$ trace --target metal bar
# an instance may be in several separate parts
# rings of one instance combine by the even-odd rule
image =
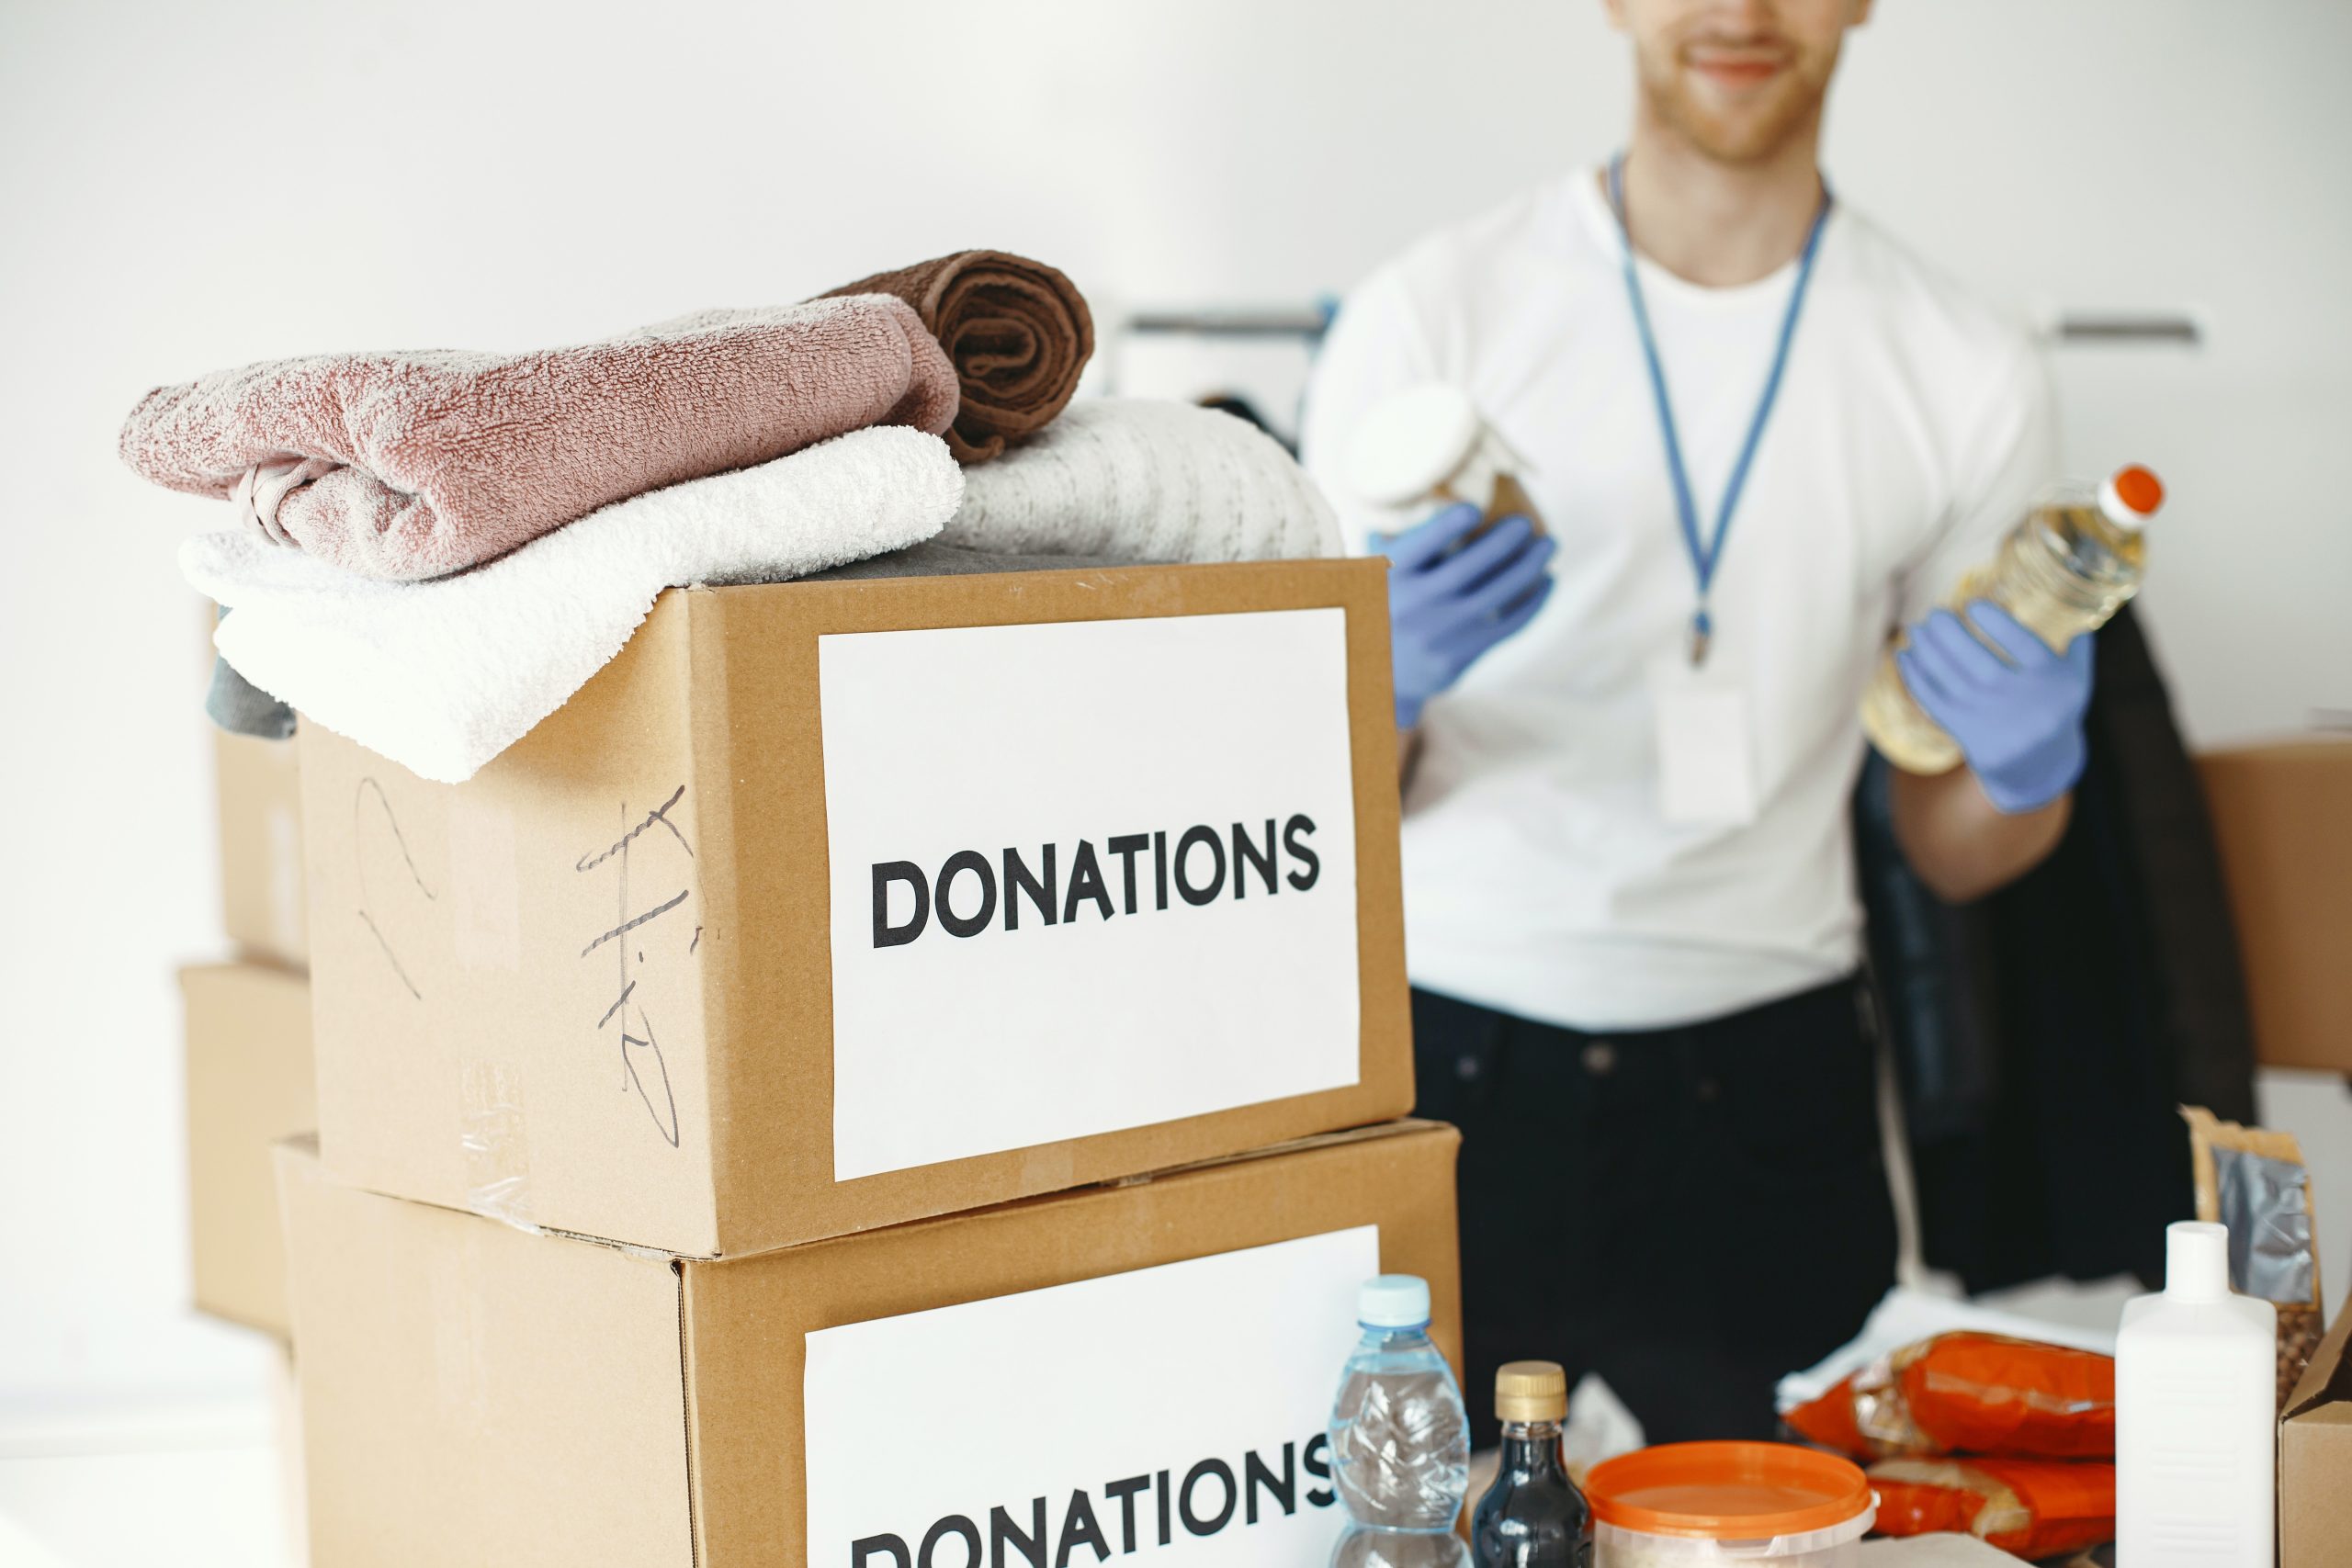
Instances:
[[[1320,308],[1275,307],[1148,310],[1134,312],[1121,324],[1127,334],[1319,340],[1328,329],[1329,314]],[[2098,344],[2143,344],[2199,346],[2204,340],[2200,324],[2186,314],[2118,314],[2071,312],[2058,316],[2051,334],[2063,343]]]
[[[1328,327],[1330,313],[1317,307],[1288,308],[1258,308],[1140,310],[1128,317],[1123,324],[1128,333],[1140,334],[1319,339]]]
[[[2177,314],[2106,314],[2082,312],[2062,314],[2057,321],[2054,335],[2064,344],[2164,344],[2196,347],[2203,342],[2200,326],[2192,317]]]

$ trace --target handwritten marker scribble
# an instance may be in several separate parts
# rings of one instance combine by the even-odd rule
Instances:
[[[636,1093],[661,1136],[673,1149],[681,1146],[680,1118],[663,1053],[643,1000],[638,997],[638,979],[629,974],[631,945],[614,943],[618,989],[596,1022],[598,1032],[617,1019],[622,1089]],[[628,889],[630,863],[637,841],[657,826],[666,830],[691,861],[694,852],[684,833],[668,817],[686,792],[682,783],[660,807],[631,825],[627,802],[621,802],[622,834],[604,850],[582,854],[575,863],[575,871],[584,874],[610,864],[616,884],[616,923],[582,947],[582,957],[683,906],[691,896],[691,886],[640,912],[632,913]],[[697,924],[686,952],[691,954],[698,943],[702,928]],[[636,963],[645,964],[644,950],[636,948]],[[650,1059],[650,1066],[640,1072],[639,1059]]]
[[[366,846],[363,829],[363,818],[368,798],[372,792],[411,879],[428,902],[437,900],[435,890],[425,882],[409,849],[389,799],[378,778],[363,775],[354,792],[354,855],[359,897],[356,912],[384,954],[395,975],[414,999],[422,1000],[421,992],[370,911],[371,898],[368,888]]]

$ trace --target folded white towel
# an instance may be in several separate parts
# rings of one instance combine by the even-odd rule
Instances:
[[[467,572],[422,583],[368,580],[242,531],[196,536],[182,546],[179,564],[195,587],[233,611],[216,629],[216,647],[245,679],[318,722],[435,781],[462,782],[562,705],[623,647],[663,588],[704,582],[785,580],[912,545],[936,535],[961,501],[962,471],[941,439],[904,425],[863,429],[752,468],[679,484],[616,502]]]
[[[1111,398],[1074,401],[1037,435],[967,471],[965,502],[942,536],[943,543],[1004,553],[1068,553],[1133,561],[1194,562],[1318,558],[1344,553],[1335,518],[1318,490],[1280,444],[1251,424],[1224,412],[1175,402]]]

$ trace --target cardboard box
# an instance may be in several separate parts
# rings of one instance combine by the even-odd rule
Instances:
[[[1322,1431],[1354,1329],[1354,1288],[1374,1271],[1417,1272],[1431,1281],[1435,1339],[1459,1361],[1453,1128],[1409,1122],[1327,1136],[1262,1154],[744,1258],[694,1261],[549,1235],[340,1185],[300,1145],[281,1145],[278,1167],[292,1252],[313,1560],[323,1568],[619,1563],[643,1568],[797,1564],[862,1568],[1070,1562],[1216,1537],[1217,1562],[1242,1567],[1322,1562],[1340,1528]]]
[[[307,1488],[303,1472],[299,1371],[290,1342],[281,1342],[270,1371],[270,1398],[274,1445],[277,1456],[280,1510],[284,1529],[284,1560],[288,1568],[301,1568],[308,1561]]]
[[[755,586],[666,592],[620,655],[561,709],[465,784],[434,784],[314,725],[302,729],[323,1156],[337,1177],[368,1189],[695,1258],[745,1254],[1176,1165],[1403,1114],[1413,1100],[1398,886],[1396,763],[1382,563],[1324,561]]]
[[[2257,1054],[2265,1064],[2352,1073],[2352,738],[2287,742],[2207,754],[2199,761],[2242,950]]]
[[[179,972],[185,1009],[185,1070],[193,1301],[204,1312],[285,1337],[290,1333],[278,1207],[272,1171],[271,1145],[283,1138],[316,1128],[309,987],[302,976],[265,964],[239,963],[188,967]]]
[[[222,924],[226,934],[243,953],[299,968],[309,962],[297,744],[214,731],[214,743]]]
[[[2323,1342],[2290,1399],[2280,1427],[2280,1487],[2278,1509],[2280,1568],[2335,1568],[2352,1560],[2352,1355],[2347,1355],[2347,1337],[2352,1337],[2352,1312],[2341,1316]]]

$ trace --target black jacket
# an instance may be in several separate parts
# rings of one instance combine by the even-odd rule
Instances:
[[[1943,905],[1910,874],[1892,839],[1885,763],[1873,756],[1855,799],[1859,874],[1869,920],[1868,945],[1903,1096],[1917,1184],[1925,1262],[1957,1273],[1973,1292],[2058,1273],[2086,1280],[2125,1271],[2161,1283],[2165,1224],[2192,1214],[2188,1138],[2176,1107],[2201,1103],[2229,1120],[2253,1120],[2253,1049],[2238,952],[2204,800],[2147,643],[2128,607],[2099,634],[2087,763],[2066,835],[2046,863],[2007,889],[1965,908]]]

